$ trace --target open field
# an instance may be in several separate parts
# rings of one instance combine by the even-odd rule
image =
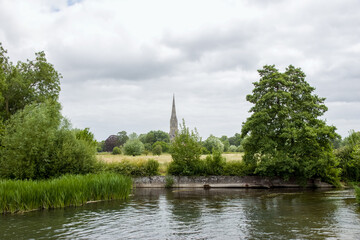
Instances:
[[[97,159],[106,162],[117,162],[125,160],[134,161],[138,161],[152,159],[156,160],[161,164],[167,164],[172,161],[171,155],[167,153],[165,153],[159,156],[150,154],[148,155],[135,156],[117,155],[113,155],[110,153],[99,153],[101,154],[97,154]],[[243,153],[225,153],[221,155],[226,158],[227,161],[242,160]],[[207,156],[206,155],[202,155],[201,159],[203,159]]]

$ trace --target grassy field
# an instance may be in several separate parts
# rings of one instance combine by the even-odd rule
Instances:
[[[171,163],[172,159],[170,154],[165,153],[159,156],[156,155],[154,156],[150,154],[146,156],[147,155],[135,156],[117,155],[113,155],[110,153],[101,153],[97,154],[97,159],[106,162],[117,162],[125,160],[134,161],[139,161],[151,159],[157,160],[160,164],[166,164]],[[224,152],[223,157],[225,157],[227,161],[242,160],[243,153],[225,153]],[[202,155],[202,157],[200,157],[204,159],[207,155]]]

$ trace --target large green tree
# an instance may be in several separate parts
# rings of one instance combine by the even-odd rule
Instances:
[[[313,93],[315,89],[306,82],[305,75],[301,70],[290,65],[283,74],[273,66],[266,65],[259,71],[260,80],[254,83],[252,94],[247,95],[246,99],[255,105],[249,110],[252,114],[243,125],[242,132],[242,137],[248,136],[242,144],[245,150],[244,161],[256,167],[255,173],[262,175],[288,177],[293,176],[306,179],[319,177],[327,181],[335,183],[338,179],[337,163],[333,153],[331,140],[336,137],[335,127],[326,125],[325,121],[319,118],[328,110],[324,103],[325,98],[321,98]]]
[[[25,62],[19,62],[15,65],[10,61],[6,51],[0,42],[0,117],[4,120],[9,119],[11,115],[22,109],[27,105],[35,102],[40,103],[50,99],[57,101],[60,90],[60,80],[61,76],[54,68],[52,64],[48,63],[44,52],[39,52],[35,54],[35,60],[28,60]]]

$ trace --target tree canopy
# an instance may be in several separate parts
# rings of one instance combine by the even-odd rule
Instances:
[[[257,167],[255,173],[271,176],[282,176],[286,178],[293,176],[308,178],[319,177],[330,182],[336,181],[339,171],[335,168],[337,163],[333,155],[331,142],[337,135],[334,126],[328,126],[325,121],[319,118],[328,110],[324,104],[325,98],[321,98],[313,93],[315,89],[305,81],[305,75],[300,69],[290,65],[283,74],[273,66],[265,65],[259,72],[260,80],[254,83],[252,94],[247,95],[246,99],[255,105],[249,110],[252,114],[243,125],[241,137],[249,136],[242,142],[245,152],[244,161]]]
[[[10,61],[6,51],[0,42],[0,115],[4,121],[5,120],[9,119],[11,115],[22,109],[27,105],[35,102],[40,103],[50,99],[57,101],[60,90],[60,80],[61,76],[54,68],[52,64],[48,63],[44,52],[39,52],[35,54],[35,60],[27,60],[27,62],[19,62],[15,65]]]

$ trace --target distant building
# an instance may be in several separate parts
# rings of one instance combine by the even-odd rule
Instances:
[[[172,111],[170,121],[170,130],[169,134],[170,138],[170,141],[173,141],[178,130],[178,121],[176,116],[175,99],[174,94],[173,96]]]

